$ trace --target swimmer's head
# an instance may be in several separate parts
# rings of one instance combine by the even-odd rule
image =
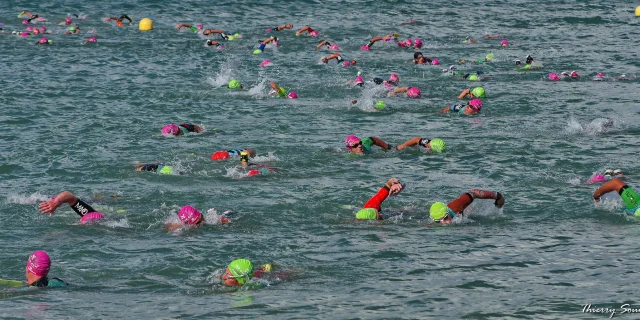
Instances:
[[[362,77],[362,76],[359,75],[355,78],[354,83],[357,85],[363,85],[364,81]]]
[[[319,35],[320,34],[316,31],[312,31],[311,33],[310,31],[310,35],[313,37],[318,37]]]
[[[597,73],[596,77],[597,75],[597,77],[601,77],[601,78],[606,76],[602,73]]]
[[[363,45],[361,48],[362,51],[369,51],[370,49],[370,47],[366,45]]]
[[[436,138],[431,140],[428,145],[430,150],[434,152],[443,153],[446,151],[446,145],[443,140],[439,139]]]
[[[33,31],[34,29],[34,27],[33,26],[29,26],[25,29],[28,31]]]
[[[485,57],[486,62],[487,61],[492,61],[494,59],[495,55],[494,53],[491,53],[489,54]]]
[[[288,94],[286,97],[286,98],[291,99],[297,99],[298,97],[297,93],[293,91],[289,93]]]
[[[22,24],[27,24],[30,22],[28,20],[24,19],[23,21],[22,19]]]
[[[90,212],[86,214],[80,219],[80,224],[85,224],[97,221],[102,219],[105,217],[99,212]]]
[[[440,63],[438,59],[433,59],[431,62],[432,65],[439,65]]]
[[[28,259],[26,266],[26,271],[36,276],[41,277],[46,277],[50,269],[51,261],[48,255],[45,251],[39,250],[31,254]]]
[[[203,29],[203,24],[198,24],[197,27],[198,31],[199,30]]]
[[[521,65],[521,61],[519,60],[515,60],[515,64],[516,66],[520,66]]]
[[[388,80],[388,82],[392,83],[394,85],[398,85],[399,81],[399,77],[396,73],[392,73],[394,74],[391,74]]]
[[[408,89],[406,93],[409,98],[419,98],[421,97],[421,93],[419,88],[413,87],[412,87]]]
[[[446,218],[449,214],[450,209],[443,203],[441,202],[436,202],[430,206],[430,217],[435,221],[439,221]]]
[[[471,95],[476,98],[484,98],[487,96],[483,87],[474,87],[470,92]]]
[[[416,38],[414,42],[414,48],[419,49],[422,47],[422,42],[420,38]]]
[[[605,175],[601,174],[596,174],[589,178],[590,179],[586,182],[589,184],[597,183],[599,182],[603,182],[607,180],[607,176],[606,178]]]
[[[49,42],[48,38],[44,37],[42,38],[40,38],[38,42],[40,43],[38,44],[47,44]]]
[[[68,31],[71,32],[75,32],[76,31],[76,27],[72,26],[68,28]]]
[[[508,40],[504,39],[502,40],[500,45],[503,46],[508,46]]]
[[[68,18],[65,18],[65,24],[66,24],[68,25],[72,23],[72,19],[70,17],[66,17]]]
[[[353,148],[357,148],[358,146],[358,142],[361,147],[361,144],[362,146],[361,141],[357,136],[353,135],[350,135],[345,138],[345,144],[348,150],[350,150]]]
[[[551,72],[550,74],[549,72],[548,78],[549,80],[554,81],[559,81],[560,79],[559,75],[557,73],[553,72]]]
[[[195,225],[202,222],[203,221],[203,217],[201,213],[195,208],[192,206],[186,205],[188,206],[184,206],[179,210],[178,215],[179,219],[185,224],[191,225]]]
[[[231,275],[227,275],[227,278],[234,279],[240,284],[244,284],[253,277],[253,265],[249,260],[245,259],[238,259],[233,261],[228,265],[227,269]]]
[[[246,164],[248,164],[249,158],[249,153],[246,151],[242,151],[240,154],[240,159],[241,163]]]
[[[164,135],[178,135],[182,132],[176,124],[170,124],[166,125],[162,128],[161,133]]]
[[[337,51],[342,49],[336,44],[331,44],[329,47],[330,50],[335,50]]]
[[[375,107],[378,110],[384,110],[386,107],[386,103],[383,101],[381,100],[376,102]]]
[[[478,99],[473,99],[469,102],[469,106],[475,111],[479,113],[482,108],[483,103],[482,100]]]
[[[581,77],[579,75],[576,71],[572,71],[570,74],[571,77],[573,78],[577,78]]]
[[[233,89],[242,89],[243,87],[241,83],[237,80],[234,79],[230,81],[228,85],[228,88]]]

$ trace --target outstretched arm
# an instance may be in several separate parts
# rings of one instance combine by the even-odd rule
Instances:
[[[614,178],[614,179],[608,181],[601,186],[596,190],[594,191],[593,196],[594,200],[597,202],[599,201],[601,196],[605,194],[613,191],[620,192],[620,189],[626,185],[622,180],[618,178]]]
[[[318,50],[324,45],[328,43],[328,41],[327,40],[323,40],[316,46],[316,50]]]
[[[276,31],[280,31],[284,29],[292,29],[293,27],[293,25],[291,24],[287,24],[279,26],[274,29]]]
[[[303,27],[297,31],[296,32],[296,36],[298,36],[303,32],[307,31],[311,29],[309,26],[305,26]]]
[[[134,22],[133,21],[128,15],[124,14],[122,14],[118,20],[118,21],[122,22],[123,19],[127,19],[129,22],[130,23]]]
[[[340,53],[334,53],[326,57],[322,58],[322,61],[325,63],[327,63],[329,60],[336,59],[339,57],[340,57]]]
[[[67,203],[70,207],[78,201],[77,197],[71,193],[67,191],[63,191],[63,192],[59,194],[52,199],[48,201],[42,203],[41,202],[39,206],[41,213],[49,213],[51,217],[54,211],[62,204]]]
[[[401,87],[394,90],[395,91],[390,92],[389,96],[393,96],[399,93],[405,93],[407,92],[409,88],[407,87]]]
[[[495,192],[484,190],[476,189],[472,189],[469,193],[473,195],[474,198],[483,199],[496,199],[495,203],[496,207],[501,208],[504,204],[505,200],[503,195],[499,192]]]
[[[192,25],[190,24],[179,24],[176,26],[176,30],[177,28],[178,30],[184,27],[187,28],[191,28]]]
[[[397,150],[402,150],[406,148],[407,147],[412,147],[418,145],[421,140],[421,137],[415,137],[401,144],[396,147]]]
[[[371,138],[376,146],[380,147],[386,150],[390,150],[393,146],[392,145],[387,143],[378,137],[373,136],[369,138]]]

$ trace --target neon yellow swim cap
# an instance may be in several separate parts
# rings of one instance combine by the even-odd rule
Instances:
[[[490,61],[491,59],[492,61],[495,56],[493,53],[488,54],[485,58],[485,59]]]
[[[235,40],[235,37],[231,35],[230,34],[227,38],[227,40],[231,41]]]
[[[241,83],[237,80],[234,79],[229,82],[228,87],[231,89],[239,89],[241,87]]]
[[[255,55],[262,53],[262,50],[258,49],[255,49],[253,52],[254,56]]]
[[[278,95],[281,97],[283,97],[287,95],[287,91],[284,88],[280,87],[279,86]]]
[[[439,139],[432,139],[429,144],[432,151],[441,153],[445,152],[446,146],[443,140]]]
[[[640,217],[640,207],[635,210],[634,214],[636,217]]]
[[[166,174],[168,175],[172,174],[173,170],[174,169],[170,166],[163,166],[161,170],[158,172],[161,174]]]
[[[526,64],[524,67],[524,69],[530,69],[531,68],[531,64]]]
[[[443,218],[447,215],[447,207],[444,203],[440,202],[435,202],[430,208],[430,217],[434,220],[439,220]]]
[[[476,87],[471,90],[471,94],[477,98],[485,98],[486,96],[485,91],[483,87]]]
[[[272,264],[264,264],[262,266],[261,264],[261,268],[265,271],[263,272],[271,272],[273,267],[272,268]]]
[[[378,110],[384,110],[386,107],[386,103],[384,101],[380,100],[381,101],[377,101],[375,107]]]
[[[238,259],[233,261],[229,264],[228,268],[232,275],[240,284],[244,284],[248,280],[250,280],[253,276],[253,265],[249,260],[245,259]]]
[[[473,81],[478,81],[478,76],[476,75],[470,75],[468,78],[468,80]]]
[[[376,220],[377,218],[377,211],[373,208],[366,208],[359,210],[356,214],[356,219],[365,220]]]

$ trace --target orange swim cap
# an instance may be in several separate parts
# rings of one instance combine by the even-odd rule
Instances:
[[[123,23],[120,21],[118,21],[116,22],[117,26],[123,26]]]

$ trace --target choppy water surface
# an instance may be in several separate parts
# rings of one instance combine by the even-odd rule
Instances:
[[[585,304],[618,310],[617,318],[635,318],[619,309],[625,302],[638,309],[633,282],[638,270],[637,246],[640,224],[617,211],[622,202],[613,197],[596,209],[590,196],[595,187],[584,183],[593,172],[620,168],[636,181],[639,112],[637,30],[639,23],[628,1],[590,2],[560,1],[439,2],[419,5],[406,1],[362,1],[170,2],[56,1],[31,5],[9,0],[0,10],[5,32],[1,35],[0,98],[4,111],[0,116],[0,171],[2,194],[0,201],[0,278],[23,280],[26,257],[37,249],[47,250],[54,262],[50,273],[73,284],[69,288],[20,292],[0,288],[0,316],[8,318],[378,318],[436,318],[601,319],[609,315],[581,313]],[[496,57],[491,64],[457,64],[462,71],[483,71],[490,76],[482,83],[488,94],[480,117],[436,114],[445,105],[457,102],[456,94],[475,83],[442,76],[441,69],[462,59],[481,58],[492,51]],[[488,200],[472,204],[468,219],[449,227],[424,227],[432,201],[450,201],[473,187],[501,191],[508,202],[500,212]],[[444,138],[448,146],[445,156],[415,150],[388,152],[378,150],[360,160],[345,157],[344,136],[377,136],[395,145],[415,136]],[[319,62],[328,52],[314,50],[320,38],[295,37],[293,30],[279,31],[280,46],[252,56],[252,45],[270,35],[264,28],[286,23],[313,26],[323,38],[339,44],[345,58],[359,61],[352,69]],[[247,257],[256,264],[270,262],[289,273],[291,278],[260,281],[239,290],[221,287],[215,277],[233,258]],[[401,215],[383,224],[354,223],[354,212],[392,175],[407,183],[406,192],[385,202],[383,208]],[[37,204],[66,189],[101,209],[108,219],[96,225],[82,227],[69,207],[61,207],[53,217],[38,214]],[[169,235],[162,226],[186,203],[205,210],[233,211],[233,222]],[[208,157],[218,149],[255,147],[259,161],[279,169],[275,174],[244,179],[236,167],[237,161],[213,162]],[[369,53],[358,49],[372,37],[394,32],[425,41],[424,55],[440,59],[442,66],[417,66],[409,63],[414,52],[377,42]],[[398,72],[401,85],[421,87],[423,98],[383,97],[383,91],[346,85],[361,70],[366,80]],[[16,15],[24,9],[46,16],[53,46],[34,46],[36,38],[21,39],[9,33],[25,29]],[[244,39],[226,43],[223,51],[204,47],[204,40],[194,33],[176,31],[177,23],[204,23],[206,27],[243,33]],[[142,34],[136,27],[118,28],[100,20],[124,12],[135,20],[152,17],[155,30]],[[165,123],[199,123],[206,132],[175,138],[162,137],[159,130]],[[176,166],[184,175],[165,176],[134,171],[136,162],[159,162]],[[86,15],[80,35],[67,35],[58,23],[71,13]],[[271,79],[298,93],[299,100],[274,99],[267,95]],[[540,71],[516,72],[512,62],[530,54],[545,66]],[[583,76],[579,81],[548,82],[547,73],[575,70]],[[222,87],[231,79],[239,79],[248,90],[232,92]],[[488,33],[509,39],[511,45],[501,49],[499,39],[484,39]],[[596,72],[604,72],[611,81],[591,82]],[[94,29],[99,43],[81,45]],[[372,106],[381,98],[389,108],[379,113]],[[611,129],[599,125],[604,117],[615,120]],[[265,57],[274,62],[272,67],[258,67]],[[462,44],[466,36],[479,40],[475,45]],[[630,80],[612,81],[624,73]],[[422,21],[400,26],[414,18]],[[99,194],[108,200],[91,200]]]

